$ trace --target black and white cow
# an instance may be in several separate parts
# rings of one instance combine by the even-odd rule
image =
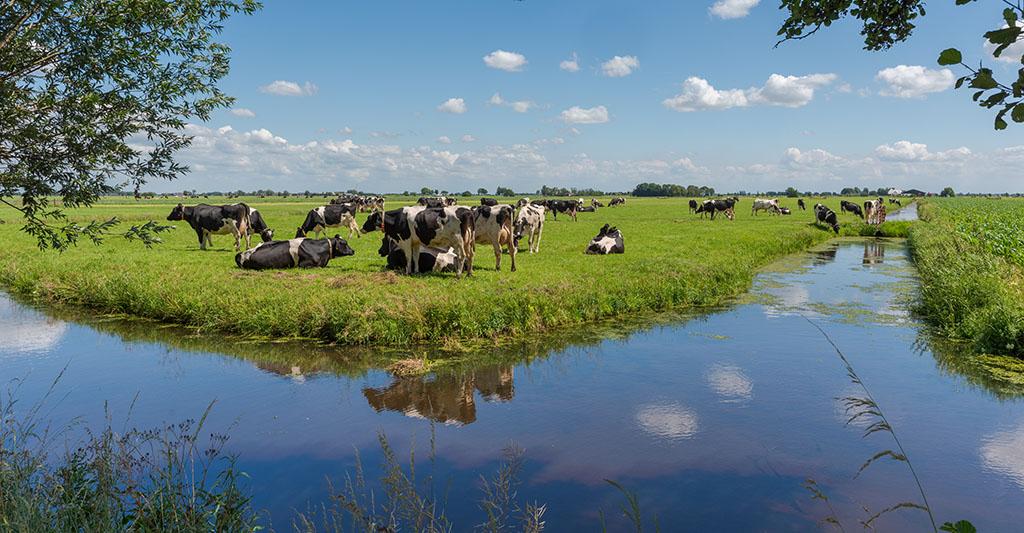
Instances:
[[[597,208],[604,207],[605,207],[603,203],[592,197],[591,202],[591,207]]]
[[[417,262],[417,273],[442,272],[451,272],[455,271],[457,257],[451,248],[444,249],[431,247],[421,247],[419,258]],[[379,256],[387,258],[387,268],[391,270],[405,270],[407,263],[406,256],[396,241],[385,235],[382,240],[382,244],[378,251]]]
[[[698,203],[695,199],[691,199],[688,201],[689,211],[691,213],[696,213],[698,208]]]
[[[496,199],[492,198],[481,198],[479,203],[483,206],[496,206],[498,205],[498,201]]]
[[[273,241],[261,244],[254,248],[236,254],[235,261],[239,268],[256,270],[271,269],[326,267],[332,258],[354,255],[354,251],[340,235],[336,235],[332,238],[324,239],[313,239],[299,238],[282,241]]]
[[[835,233],[839,234],[839,227],[838,218],[835,212],[822,204],[819,203],[814,206],[814,211],[816,220],[816,224],[819,223],[824,224],[832,228]]]
[[[559,212],[564,213],[571,217],[575,221],[577,221],[577,213],[582,206],[580,206],[578,201],[574,200],[548,200],[546,207],[552,213],[555,220],[557,220],[557,215]]]
[[[518,248],[518,244],[521,238],[526,235],[528,239],[528,247],[529,253],[535,253],[539,252],[539,243],[541,239],[545,217],[545,207],[537,205],[527,205],[519,210],[514,226],[513,239],[513,246]]]
[[[840,204],[840,208],[841,212],[848,212],[853,214],[863,219],[864,218],[864,214],[860,206],[855,203],[844,200],[841,200]]]
[[[885,204],[882,198],[878,196],[877,200],[873,200],[864,202],[864,218],[868,224],[881,224],[885,218]]]
[[[781,207],[779,211],[779,214],[784,215],[789,215],[791,214],[791,210],[790,209],[785,207]]]
[[[306,237],[312,231],[319,239],[319,234],[327,228],[344,227],[349,229],[349,239],[354,232],[359,237],[359,228],[355,220],[357,208],[354,204],[347,203],[345,204],[332,204],[319,207],[309,211],[305,220],[296,233],[296,238]]]
[[[448,207],[456,205],[457,201],[455,198],[441,197],[420,197],[417,201],[418,205],[431,208],[439,208]]]
[[[703,201],[696,211],[702,214],[702,218],[704,213],[709,213],[713,221],[717,212],[723,212],[729,220],[734,220],[734,210],[737,199],[736,197],[729,197],[731,198],[708,200]]]
[[[754,198],[752,205],[752,215],[756,215],[758,211],[764,210],[771,214],[778,214],[780,210],[780,207],[777,199],[770,199]]]
[[[525,197],[523,198],[522,198],[518,201],[517,202],[515,206],[517,209],[523,207],[527,205],[531,205],[531,202],[529,198]]]
[[[496,261],[496,270],[500,271],[502,252],[502,246],[507,246],[509,252],[512,272],[516,272],[516,255],[517,249],[513,241],[513,226],[514,210],[512,206],[507,204],[501,204],[494,206],[480,206],[473,209],[475,216],[474,222],[475,244],[491,244],[494,250]]]
[[[249,230],[250,222],[249,216],[250,208],[244,203],[216,206],[204,204],[186,207],[179,203],[166,218],[170,221],[186,221],[196,231],[199,242],[200,249],[206,250],[207,246],[212,246],[212,234],[230,234],[234,236],[236,252],[241,250],[241,240],[245,241],[246,249],[250,246]]]
[[[801,198],[802,199],[798,199],[798,206],[800,210],[806,210],[806,206],[805,201]]]
[[[594,238],[590,242],[585,251],[586,254],[596,254],[600,255],[615,254],[624,254],[624,241],[621,231],[614,227],[609,227],[609,224],[605,224]]]
[[[410,206],[384,212],[379,211],[371,213],[361,229],[365,233],[381,229],[389,237],[394,239],[407,258],[406,273],[419,272],[418,265],[419,252],[422,247],[452,248],[456,256],[456,277],[460,276],[464,269],[471,276],[475,242],[474,227],[474,214],[471,209],[463,206],[440,208],[428,208],[421,206]]]
[[[614,197],[609,203],[609,207],[612,207],[620,205],[625,205],[626,201],[627,200],[623,197]]]
[[[262,242],[269,242],[273,240],[273,230],[269,228],[262,216],[256,209],[249,207],[249,216],[250,220],[249,231],[250,234],[259,234]]]

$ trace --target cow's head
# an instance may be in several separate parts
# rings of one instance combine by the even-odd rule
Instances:
[[[172,221],[179,221],[184,220],[184,205],[180,203],[174,207],[169,215],[168,214],[167,220]]]
[[[381,257],[387,257],[390,253],[392,248],[391,239],[385,235],[382,239],[382,243],[378,250],[378,255]]]
[[[369,233],[381,229],[383,225],[383,211],[374,211],[369,216],[361,228],[361,233]]]
[[[273,230],[269,228],[259,233],[263,242],[271,242],[273,239]]]
[[[302,238],[306,237],[306,233],[303,228],[303,227],[299,226],[297,230],[295,237],[296,238]]]
[[[340,238],[340,235],[336,234],[330,241],[331,249],[331,257],[337,257],[350,256],[355,254],[355,252],[344,239]]]

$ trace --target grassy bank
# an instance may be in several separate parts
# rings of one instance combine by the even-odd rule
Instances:
[[[0,237],[7,247],[0,261],[0,284],[12,291],[39,301],[82,305],[107,313],[141,316],[196,328],[262,338],[312,338],[345,344],[407,345],[415,343],[507,337],[642,312],[713,305],[748,288],[757,269],[775,259],[833,237],[832,233],[813,225],[810,211],[796,211],[790,216],[749,215],[750,199],[741,200],[735,221],[717,220],[713,223],[688,213],[686,199],[630,199],[626,206],[581,214],[578,221],[548,219],[539,255],[519,254],[519,270],[495,272],[489,248],[478,246],[475,276],[457,281],[451,275],[401,276],[382,270],[383,262],[376,252],[381,240],[379,232],[350,240],[357,255],[336,260],[326,269],[253,272],[235,269],[229,236],[214,237],[214,250],[199,251],[194,232],[183,224],[166,236],[165,243],[149,250],[135,243],[112,240],[99,247],[84,244],[61,255],[38,251],[32,238],[20,232],[13,210],[0,211]],[[72,220],[84,221],[117,216],[127,223],[165,218],[177,200],[136,201],[112,198],[89,210],[71,210]],[[291,236],[308,211],[323,199],[242,199],[259,210],[282,239]],[[583,255],[582,250],[604,222],[620,227],[625,235],[627,254],[603,257]],[[865,229],[852,215],[842,215],[843,234],[861,234]],[[881,232],[896,235],[907,231],[903,223],[886,223]],[[391,197],[388,206],[407,205],[411,199]],[[209,198],[208,203],[225,203],[223,198]],[[837,210],[838,199],[824,201]],[[782,202],[795,210],[795,199]]]
[[[1024,209],[1024,201],[958,198],[953,199],[930,199],[920,205],[920,217],[927,223],[915,225],[910,234],[910,242],[921,279],[921,297],[919,312],[944,336],[969,342],[975,352],[1024,356]]]

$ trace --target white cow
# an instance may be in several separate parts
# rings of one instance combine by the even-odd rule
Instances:
[[[545,206],[527,204],[520,209],[514,225],[513,246],[517,248],[519,240],[526,234],[528,238],[529,253],[535,253],[539,252],[539,244],[541,239],[545,217]]]
[[[752,209],[752,215],[756,215],[758,211],[764,210],[771,214],[779,214],[781,210],[777,199],[764,199],[758,198],[753,200]]]

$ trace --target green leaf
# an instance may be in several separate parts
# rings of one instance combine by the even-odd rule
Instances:
[[[1011,117],[1014,122],[1020,123],[1024,122],[1024,104],[1018,102],[1012,109],[1011,113]]]
[[[954,48],[949,48],[942,51],[939,56],[938,61],[939,65],[954,65],[962,63],[962,55],[960,51]]]
[[[998,130],[1004,130],[1007,128],[1008,124],[1005,120],[1001,118],[997,118],[995,121],[995,129]]]
[[[940,530],[949,533],[978,533],[975,527],[970,521],[962,520],[955,523],[947,522],[940,527]]]

